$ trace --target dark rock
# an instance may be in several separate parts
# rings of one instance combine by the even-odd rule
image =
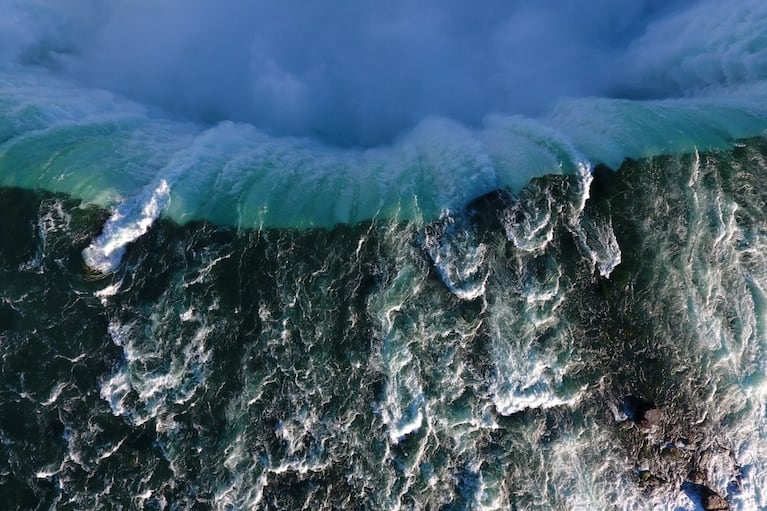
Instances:
[[[661,420],[663,416],[662,411],[652,402],[637,396],[629,395],[624,397],[621,407],[623,411],[630,420],[639,426],[644,429],[649,429],[658,424]]]
[[[637,476],[638,482],[644,489],[650,489],[657,488],[661,487],[666,484],[665,480],[659,477],[654,474],[649,470],[638,467],[637,466],[634,470],[635,475]]]
[[[709,488],[705,485],[688,481],[682,484],[682,489],[693,502],[701,509],[705,511],[730,511],[729,505],[725,499]],[[699,472],[695,470],[694,475],[697,476]]]
[[[703,503],[703,508],[706,510],[729,510],[729,506],[726,500],[717,494],[713,493],[713,494],[707,496]]]

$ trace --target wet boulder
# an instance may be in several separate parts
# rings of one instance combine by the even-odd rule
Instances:
[[[702,484],[688,481],[682,485],[682,489],[693,502],[697,505],[699,509],[706,511],[730,511],[729,503],[724,498],[708,487]]]
[[[722,497],[715,493],[707,496],[703,506],[705,510],[730,510],[729,506],[726,500]]]
[[[638,396],[626,395],[621,404],[622,411],[629,419],[643,429],[650,429],[661,422],[663,415],[662,411],[652,402]]]

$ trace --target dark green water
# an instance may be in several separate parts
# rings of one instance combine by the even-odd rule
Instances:
[[[520,194],[492,193],[437,221],[376,221],[325,229],[236,229],[197,222],[182,226],[162,218],[132,244],[114,273],[105,276],[86,267],[81,254],[100,232],[111,213],[59,194],[0,188],[0,508],[12,509],[693,509],[703,486],[726,498],[734,509],[767,509],[767,385],[765,379],[767,259],[767,142],[756,138],[733,150],[629,162],[617,173],[598,168],[594,176],[558,176],[534,179]],[[630,395],[652,403],[662,412],[652,424],[633,422]]]

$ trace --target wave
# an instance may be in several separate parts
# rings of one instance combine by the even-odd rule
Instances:
[[[445,210],[458,210],[472,199],[502,187],[518,192],[535,176],[575,172],[585,160],[617,168],[624,159],[689,151],[695,148],[725,147],[737,139],[758,134],[767,127],[767,84],[705,97],[644,102],[598,98],[561,101],[555,109],[537,119],[506,115],[487,116],[481,128],[472,128],[444,118],[427,118],[392,144],[373,148],[338,148],[307,138],[269,136],[250,125],[226,121],[210,127],[153,116],[142,106],[103,91],[83,89],[45,74],[13,74],[0,76],[0,185],[60,191],[103,206],[115,206],[140,197],[143,190],[165,178],[170,188],[170,201],[162,214],[182,223],[200,219],[241,227],[330,227],[338,223],[354,223],[372,218],[435,219]]]
[[[201,122],[193,116],[176,115],[168,105],[147,100],[133,89],[111,93],[75,70],[99,68],[87,40],[68,40],[62,27],[94,25],[113,51],[117,35],[128,28],[105,6],[92,12],[81,5],[56,23],[57,6],[41,1],[32,7],[7,1],[8,25],[29,26],[28,36],[8,39],[19,31],[7,31],[0,75],[0,185],[60,191],[114,210],[102,246],[124,245],[126,232],[144,231],[159,214],[181,223],[199,220],[245,228],[324,228],[378,218],[435,220],[448,211],[460,210],[471,200],[499,188],[519,192],[536,176],[576,172],[602,163],[616,170],[625,159],[726,147],[741,138],[757,135],[767,128],[767,42],[759,34],[767,9],[753,1],[725,9],[709,2],[681,3],[669,11],[654,6],[636,27],[601,43],[620,46],[620,56],[598,62],[613,65],[618,76],[581,97],[557,98],[553,92],[526,113],[524,108],[474,111],[467,121],[439,107],[423,110],[405,131],[371,147],[343,146],[300,128],[287,135],[258,120]],[[167,196],[149,216],[144,211],[159,183],[167,184]],[[399,99],[382,90],[384,104],[401,101],[400,109],[415,108],[403,94]],[[705,38],[687,27],[704,21],[709,30]],[[538,14],[554,17],[543,25],[559,26],[557,14],[546,10]],[[234,51],[234,43],[250,41],[246,38],[222,45],[220,51]],[[183,97],[194,84],[181,83],[177,94]],[[558,80],[574,80],[567,65]],[[571,33],[569,38],[584,45],[582,33]],[[616,93],[633,88],[645,91],[640,94]],[[138,72],[165,74],[150,66]],[[154,14],[161,17],[171,6],[166,4]],[[522,14],[506,13],[516,24]],[[722,24],[708,18],[717,12]],[[409,41],[420,49],[423,40]],[[537,86],[532,81],[518,90]],[[231,94],[242,85],[233,82]]]

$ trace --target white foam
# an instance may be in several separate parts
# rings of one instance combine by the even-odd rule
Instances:
[[[417,431],[422,427],[424,420],[423,412],[422,408],[423,404],[423,395],[416,395],[411,403],[403,409],[399,403],[395,403],[388,400],[389,412],[384,414],[384,422],[389,426],[389,436],[392,443],[397,444],[409,435]],[[392,416],[392,410],[396,414]]]
[[[51,391],[49,396],[46,400],[39,403],[44,406],[49,406],[55,403],[63,390],[69,385],[65,382],[58,382]]]
[[[405,345],[399,343],[403,341],[396,332],[386,344],[397,343],[386,347],[383,352],[387,380],[384,390],[384,397],[378,406],[383,422],[387,426],[391,443],[397,444],[409,435],[419,430],[423,425],[425,400],[424,391],[411,353]]]
[[[582,387],[576,392],[572,392],[561,396],[557,390],[558,379],[565,373],[566,368],[549,367],[544,361],[539,361],[514,373],[507,372],[491,386],[492,400],[499,414],[507,416],[530,409],[545,409],[563,406],[574,406],[579,402],[586,387]],[[498,369],[509,371],[509,365],[501,364]]]
[[[117,294],[122,286],[122,282],[118,281],[103,288],[94,292],[94,296],[96,296],[99,300],[103,306],[106,306],[109,298]]]
[[[170,196],[170,187],[165,179],[161,179],[158,185],[154,188],[146,199],[136,199],[122,205],[116,209],[105,225],[103,231],[83,252],[83,258],[89,267],[102,273],[110,273],[118,266],[122,259],[127,245],[146,233],[168,203]]]
[[[581,225],[576,234],[582,237],[580,247],[587,257],[591,260],[592,268],[596,268],[602,277],[609,278],[612,272],[622,261],[622,253],[620,248],[614,231],[610,222],[597,218],[590,218],[591,219],[581,221]]]
[[[35,473],[35,477],[39,479],[47,479],[52,477],[56,475],[60,472],[60,467],[59,469],[53,470],[42,470]]]
[[[132,424],[142,424],[154,416],[159,433],[161,428],[175,428],[173,420],[166,417],[168,403],[183,404],[193,399],[198,388],[204,384],[212,354],[205,345],[212,329],[202,317],[198,317],[193,333],[187,338],[178,337],[180,326],[186,322],[171,309],[165,309],[166,304],[161,302],[156,321],[162,322],[163,334],[148,335],[134,324],[123,324],[112,320],[107,328],[114,343],[122,349],[125,360],[100,386],[101,397],[108,402],[114,415],[122,416]],[[168,363],[157,363],[161,359]]]
[[[512,242],[517,249],[526,252],[543,252],[553,239],[554,235],[554,223],[552,222],[550,196],[548,208],[522,212],[523,217],[520,222],[516,217],[519,210],[515,207],[503,212],[502,221],[508,240]]]
[[[127,373],[123,372],[117,372],[109,378],[104,381],[100,384],[100,396],[109,403],[110,408],[115,416],[128,416],[128,409],[124,403],[125,398],[132,389],[128,381]]]
[[[487,248],[484,244],[476,242],[474,234],[466,221],[462,218],[456,219],[448,213],[444,213],[439,223],[429,228],[434,232],[426,232],[425,246],[443,282],[454,295],[463,300],[474,300],[484,295],[489,273],[483,265]]]

